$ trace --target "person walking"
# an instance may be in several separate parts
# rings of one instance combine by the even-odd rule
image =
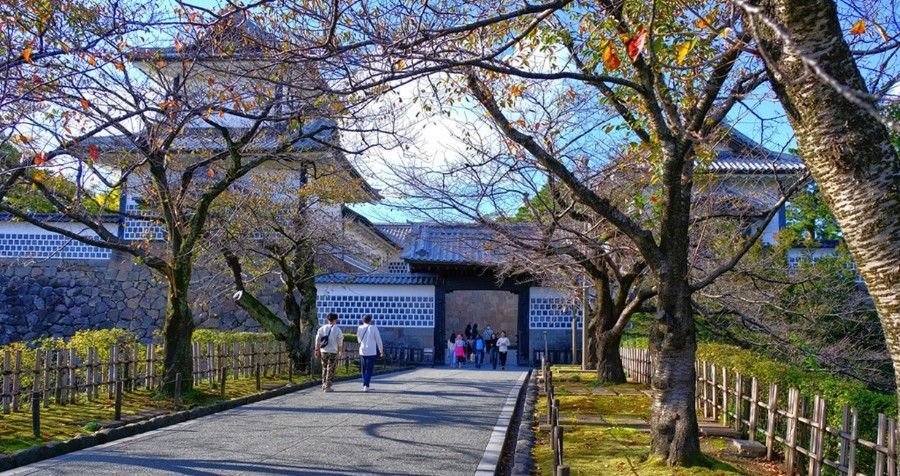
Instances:
[[[472,326],[470,322],[466,327],[464,331],[464,335],[466,339],[470,338],[472,334]]]
[[[323,392],[333,392],[332,385],[336,367],[338,361],[343,355],[343,334],[341,330],[337,325],[338,317],[336,313],[329,313],[326,318],[327,323],[319,328],[316,335],[315,350],[315,356],[321,359],[322,365],[322,386]]]
[[[452,332],[448,338],[446,351],[445,356],[445,360],[447,363],[447,365],[453,366],[456,360],[455,356],[456,344],[456,337]]]
[[[475,340],[475,347],[476,367],[481,368],[484,359],[485,347],[485,342],[482,335],[478,335]]]
[[[501,331],[500,337],[497,341],[497,345],[498,349],[499,359],[501,370],[505,370],[506,365],[509,346],[511,345],[509,338],[507,336],[506,331]]]
[[[372,315],[364,315],[363,322],[357,329],[357,337],[359,345],[359,353],[361,361],[361,367],[363,383],[363,392],[369,392],[371,379],[374,372],[375,361],[378,356],[384,357],[384,349],[379,330],[372,322]]]
[[[493,369],[496,369],[496,363],[497,359],[496,352],[496,337],[490,325],[488,324],[483,332],[483,336],[485,343],[485,352]]]
[[[456,364],[457,368],[461,368],[466,359],[466,351],[465,349],[466,345],[464,340],[462,334],[457,334],[455,342],[455,350]]]

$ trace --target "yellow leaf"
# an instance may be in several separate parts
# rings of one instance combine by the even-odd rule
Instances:
[[[405,65],[403,60],[401,59],[400,59],[395,62],[395,67],[397,71],[399,71],[403,70]]]
[[[22,52],[22,56],[24,60],[28,63],[29,63],[33,62],[32,61],[31,57],[32,49],[30,46],[25,48]]]
[[[510,86],[510,93],[513,97],[517,97],[521,96],[525,89],[525,86],[521,84],[518,84]]]
[[[338,112],[339,112],[343,111],[344,107],[345,106],[341,103],[336,101],[336,102],[331,103],[330,107],[333,111]]]
[[[866,33],[866,22],[864,19],[860,19],[854,24],[850,30],[850,34],[855,35],[860,35]]]
[[[686,57],[690,52],[693,48],[696,42],[696,39],[691,39],[693,40],[686,41],[678,45],[676,52],[676,58],[678,64],[682,64]]]

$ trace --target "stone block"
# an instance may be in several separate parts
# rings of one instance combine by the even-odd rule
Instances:
[[[765,456],[766,454],[766,449],[765,445],[759,442],[741,439],[732,439],[732,448],[736,450],[738,454],[742,456],[755,458]]]

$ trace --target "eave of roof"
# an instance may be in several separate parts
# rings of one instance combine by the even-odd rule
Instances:
[[[80,223],[80,222],[67,215],[59,213],[27,213],[28,217],[38,221],[52,223]],[[105,214],[97,217],[100,222],[105,223],[117,223],[121,217],[115,214]],[[5,213],[0,213],[0,222],[7,222],[18,221],[24,223],[28,223],[12,214],[3,212]]]
[[[360,275],[344,273],[331,273],[323,275],[317,276],[315,280],[317,284],[344,284],[367,285],[435,285],[437,281],[436,275],[423,273],[401,274],[378,273],[374,274],[360,274]]]
[[[378,227],[371,222],[368,218],[346,206],[342,206],[341,212],[343,217],[350,219],[366,227],[379,237],[392,246],[397,249],[402,249],[402,246],[395,241],[392,237],[385,233]]]

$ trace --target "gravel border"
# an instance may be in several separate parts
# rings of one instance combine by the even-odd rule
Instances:
[[[538,396],[538,390],[537,373],[532,371],[530,378],[527,382],[525,396],[515,443],[511,474],[516,475],[526,475],[531,474],[533,467],[533,461],[532,452],[535,441],[534,422],[534,412],[536,403]]]
[[[24,449],[10,455],[0,457],[0,472],[9,470],[22,466],[136,435],[238,407],[321,385],[320,379],[299,384],[286,386],[239,398],[159,416],[113,428],[102,429],[90,435],[83,435],[64,441],[52,442],[48,444]],[[404,367],[375,373],[379,375],[410,370],[415,367]],[[342,381],[360,379],[359,375],[335,378],[335,381]]]

